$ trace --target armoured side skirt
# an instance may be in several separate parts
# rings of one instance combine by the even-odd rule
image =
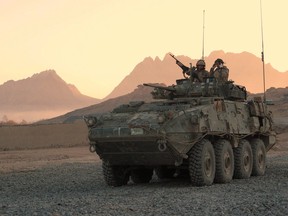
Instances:
[[[99,140],[95,143],[96,151],[100,158],[109,161],[111,165],[145,165],[149,166],[156,165],[174,165],[176,158],[172,153],[169,148],[169,146],[164,146],[159,144],[157,137],[127,137],[122,139],[117,138],[113,139],[113,138]]]

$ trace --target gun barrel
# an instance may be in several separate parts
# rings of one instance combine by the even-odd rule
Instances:
[[[173,54],[169,53],[170,56],[176,60],[176,64],[183,70],[183,73],[189,70],[189,67],[186,66],[176,58]]]
[[[173,54],[171,53],[169,53],[170,56],[176,60],[177,60]]]
[[[169,91],[175,92],[176,90],[176,89],[170,86],[171,87],[168,87],[156,85],[144,83],[143,85],[145,86],[157,88],[159,89],[163,89]]]

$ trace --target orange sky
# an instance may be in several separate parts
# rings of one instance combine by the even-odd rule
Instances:
[[[260,57],[261,49],[260,0],[243,0],[239,1],[227,0],[178,0],[82,0],[0,0],[0,60],[0,85],[9,80],[19,80],[48,69],[55,69],[57,74],[67,82],[74,84],[83,94],[98,98],[106,97],[125,76],[129,74],[138,63],[148,56],[163,58],[168,51],[178,55],[186,55],[192,58],[200,58],[202,53],[202,28],[203,10],[205,10],[205,55],[209,55],[210,51],[222,49],[226,52],[237,52],[248,51]],[[264,31],[265,61],[281,72],[288,71],[287,58],[288,42],[287,44],[288,32],[285,25],[288,18],[287,7],[288,9],[288,0],[262,0]]]

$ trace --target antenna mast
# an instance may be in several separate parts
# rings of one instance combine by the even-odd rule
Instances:
[[[262,60],[262,65],[263,69],[262,67],[263,73],[263,84],[264,90],[263,94],[264,92],[263,96],[264,104],[266,101],[266,95],[265,90],[266,92],[265,81],[265,68],[264,53],[264,46],[263,31],[263,25],[262,10],[262,0],[260,0],[260,6],[261,22],[261,30],[262,46],[261,58]]]
[[[205,30],[204,32],[205,28],[205,10],[203,10],[203,28],[202,43],[202,60],[204,60],[204,37],[205,35],[204,34]]]

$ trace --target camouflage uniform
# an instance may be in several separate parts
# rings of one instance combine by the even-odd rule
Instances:
[[[191,80],[194,82],[205,82],[207,77],[209,77],[209,73],[208,71],[204,69],[200,70],[196,70],[198,69],[196,67],[194,71],[193,69],[191,76]]]
[[[218,68],[215,70],[210,71],[210,76],[212,77],[214,76],[218,82],[224,82],[228,81],[229,71],[229,69],[225,66],[221,67],[223,68]]]
[[[190,75],[190,78],[192,82],[205,82],[207,77],[209,77],[209,73],[206,69],[205,71],[205,61],[203,60],[199,60],[196,65],[198,67],[192,67],[191,63],[190,66],[189,70],[187,74]]]
[[[210,77],[215,77],[216,81],[222,83],[228,81],[229,71],[229,69],[225,66],[223,65],[224,63],[222,59],[216,59],[213,66],[210,70]]]

